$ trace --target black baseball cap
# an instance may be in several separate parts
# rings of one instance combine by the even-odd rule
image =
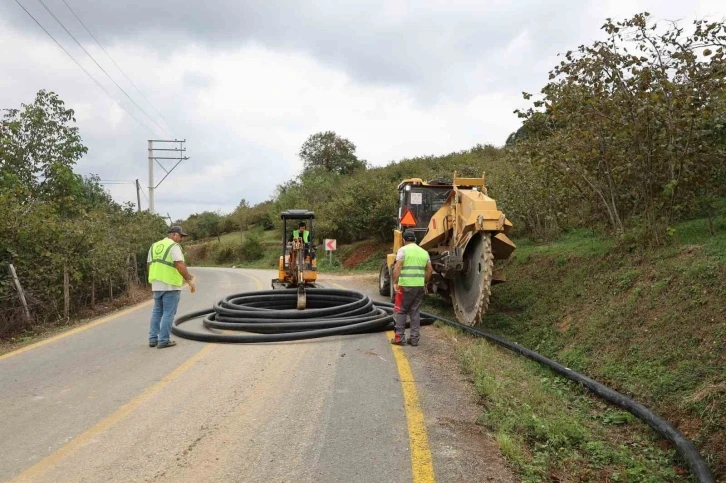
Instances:
[[[416,239],[415,235],[413,231],[408,230],[403,233],[403,240],[408,241],[416,241]]]
[[[181,226],[173,226],[169,228],[168,233],[169,234],[173,233],[177,233],[183,236],[189,236],[183,231]]]

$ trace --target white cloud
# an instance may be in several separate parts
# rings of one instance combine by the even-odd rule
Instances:
[[[300,172],[299,147],[310,134],[331,129],[356,143],[360,157],[378,166],[401,158],[463,150],[479,143],[501,144],[520,122],[511,111],[522,106],[521,91],[536,92],[544,85],[557,53],[601,37],[599,27],[607,16],[623,18],[646,8],[657,18],[674,19],[724,15],[724,6],[713,0],[690,2],[643,0],[610,0],[585,4],[573,1],[537,2],[430,1],[426,2],[384,2],[375,10],[368,2],[341,5],[333,10],[318,5],[297,17],[274,2],[266,3],[249,35],[216,31],[218,18],[188,13],[188,22],[163,22],[145,38],[135,33],[140,17],[131,13],[152,3],[132,2],[118,12],[118,25],[100,23],[111,18],[102,8],[121,8],[114,4],[89,3],[83,11],[92,26],[100,29],[107,50],[167,119],[174,132],[159,135],[187,138],[190,160],[185,162],[160,186],[156,198],[157,210],[179,218],[199,210],[232,210],[242,197],[254,203],[269,198],[276,186]],[[31,102],[38,89],[55,90],[77,113],[78,125],[90,152],[77,168],[85,174],[97,173],[104,179],[141,180],[142,187],[148,185],[146,140],[151,136],[100,90],[13,4],[0,13],[0,107],[18,107],[21,102]],[[75,24],[69,24],[101,63],[141,106],[163,124],[151,108]],[[86,58],[82,62],[140,121],[145,118]],[[136,202],[132,184],[112,187],[115,199]],[[38,17],[69,50],[73,44],[48,18]],[[174,44],[154,45],[165,36]],[[70,49],[81,60],[80,49]]]

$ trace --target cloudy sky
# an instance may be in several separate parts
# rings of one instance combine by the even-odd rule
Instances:
[[[558,53],[602,37],[599,28],[606,17],[622,18],[647,10],[657,19],[689,22],[695,18],[724,19],[726,10],[721,0],[467,0],[369,1],[283,0],[122,0],[41,0],[138,106],[133,104],[92,61],[37,0],[1,0],[0,5],[0,109],[31,102],[39,89],[55,90],[75,113],[89,153],[76,169],[83,174],[97,173],[103,180],[141,180],[142,186],[148,186],[147,138],[186,139],[189,157],[156,191],[156,211],[179,218],[204,210],[231,211],[243,197],[253,203],[270,198],[276,185],[295,176],[302,168],[296,152],[310,134],[330,129],[356,143],[359,157],[379,166],[406,157],[446,153],[469,148],[478,143],[503,144],[508,134],[519,126],[513,110],[523,106],[521,91],[536,92],[544,85]],[[20,2],[104,87],[139,123],[87,77],[15,2]],[[75,12],[150,103],[124,77],[84,29],[65,3]],[[117,201],[136,201],[133,185],[108,185]]]

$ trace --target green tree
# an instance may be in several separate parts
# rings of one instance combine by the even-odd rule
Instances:
[[[314,134],[309,137],[302,146],[299,153],[299,157],[304,161],[304,172],[317,168],[322,168],[330,172],[337,174],[349,174],[357,170],[366,168],[366,162],[358,159],[355,154],[356,146],[349,140],[341,137],[332,131],[327,131]]]
[[[102,286],[108,289],[113,286],[116,295],[131,285],[136,270],[142,277],[148,248],[152,242],[161,238],[166,230],[164,219],[147,213],[137,213],[132,205],[120,205],[114,202],[100,184],[97,176],[83,177],[73,172],[74,165],[86,151],[77,128],[73,126],[73,114],[54,93],[40,91],[32,105],[22,105],[22,109],[8,109],[0,124],[0,250],[0,296],[6,310],[0,318],[0,336],[19,330],[25,322],[21,316],[13,317],[12,308],[17,302],[7,274],[7,262],[12,261],[17,269],[31,304],[31,313],[38,322],[55,319],[63,315],[63,287],[64,273],[68,272],[70,283],[70,313],[87,304],[95,287],[97,301],[111,294],[110,290],[99,293]]]
[[[62,198],[71,197],[82,182],[80,177],[72,172],[72,167],[88,150],[82,143],[78,128],[69,124],[75,121],[73,110],[66,108],[63,102],[55,93],[42,90],[37,93],[34,104],[22,104],[22,109],[6,109],[5,114],[0,124],[0,189],[21,189],[27,202],[31,197],[58,201]]]
[[[719,175],[725,162],[722,149],[713,133],[725,111],[723,92],[726,87],[725,30],[723,22],[696,21],[689,36],[681,26],[670,24],[664,28],[651,21],[647,12],[622,22],[607,21],[602,27],[608,38],[568,52],[550,74],[550,80],[531,109],[519,113],[527,127],[509,141],[517,141],[521,155],[535,165],[544,169],[593,206],[591,222],[603,217],[616,235],[632,228],[649,242],[660,243],[665,240],[667,228],[675,218],[694,213],[700,193],[725,193]]]

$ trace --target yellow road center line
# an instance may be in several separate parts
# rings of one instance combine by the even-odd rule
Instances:
[[[432,460],[423,413],[420,407],[417,391],[411,369],[403,348],[392,344],[392,349],[397,366],[403,393],[404,405],[407,419],[413,480],[414,483],[434,483],[435,479]],[[394,337],[394,331],[386,332],[390,338]]]
[[[255,276],[244,271],[239,272],[251,278],[256,282],[258,291],[263,289],[263,285],[260,279]]]
[[[402,388],[408,428],[413,480],[414,483],[435,483],[435,478],[432,460],[423,413],[420,407],[417,391],[411,369],[403,348],[392,344],[392,349],[397,366]],[[328,283],[342,289],[346,288],[330,280]],[[387,336],[392,339],[395,335],[393,331],[388,331]]]
[[[20,482],[29,481],[42,475],[73,453],[89,443],[100,434],[108,430],[125,418],[152,396],[158,393],[195,364],[215,345],[209,344],[162,379],[153,385],[95,425],[61,447],[53,453],[44,458],[14,478],[11,482]]]
[[[57,341],[70,336],[106,323],[117,318],[149,305],[153,303],[153,299],[114,313],[108,316],[99,319],[95,321],[40,341],[2,355],[0,355],[0,360],[2,360],[21,354],[28,351]]]

